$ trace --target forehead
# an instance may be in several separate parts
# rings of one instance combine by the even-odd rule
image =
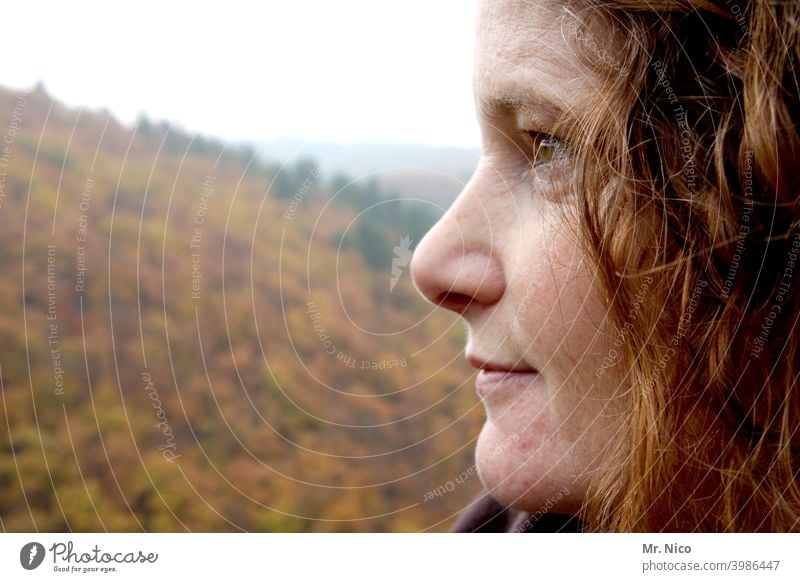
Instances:
[[[575,46],[568,37],[570,13],[565,11],[560,3],[541,0],[480,0],[478,6],[478,22],[473,80],[476,101],[479,109],[484,112],[531,107],[546,114],[579,108],[597,87],[597,80],[588,69],[580,64]]]

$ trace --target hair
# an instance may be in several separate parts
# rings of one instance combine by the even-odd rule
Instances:
[[[620,428],[603,455],[603,471],[596,476],[580,515],[587,531],[800,531],[800,395],[798,389],[800,260],[800,159],[798,66],[800,62],[800,4],[794,0],[570,0],[562,7],[570,17],[576,53],[601,79],[596,106],[564,130],[576,153],[574,189],[579,198],[581,242],[597,271],[613,330],[614,347],[606,369],[597,371],[598,382],[619,378],[616,394],[625,404]]]

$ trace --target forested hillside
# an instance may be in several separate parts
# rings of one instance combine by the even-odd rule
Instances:
[[[251,148],[235,147],[142,118],[134,127],[124,127],[107,113],[65,108],[40,88],[30,93],[0,90],[0,299],[0,376],[2,383],[0,442],[0,524],[5,531],[389,531],[446,530],[453,516],[481,487],[470,466],[482,413],[463,354],[464,332],[456,317],[433,309],[414,292],[407,265],[411,251],[442,210],[424,202],[396,199],[373,181],[322,174],[314,161],[305,159],[281,166],[260,159]]]

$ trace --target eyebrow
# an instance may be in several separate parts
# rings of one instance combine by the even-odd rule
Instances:
[[[514,115],[520,112],[528,112],[528,117],[533,117],[534,121],[545,120],[551,123],[559,119],[564,112],[562,108],[550,100],[538,94],[531,94],[509,93],[503,92],[492,96],[486,99],[479,99],[477,107],[481,114],[490,118],[499,115]]]

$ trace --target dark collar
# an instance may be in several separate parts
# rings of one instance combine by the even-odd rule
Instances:
[[[450,532],[473,533],[536,533],[581,532],[581,522],[577,517],[568,515],[553,513],[533,514],[502,505],[490,495],[488,491],[484,491],[460,514],[451,528]]]

